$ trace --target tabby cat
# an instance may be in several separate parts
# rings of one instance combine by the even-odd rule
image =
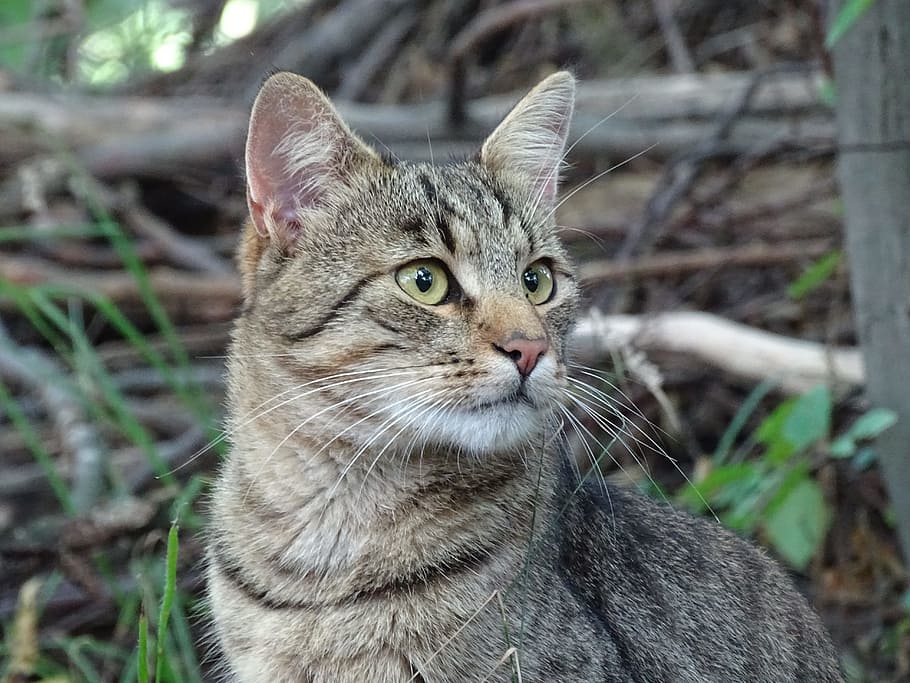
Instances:
[[[441,166],[385,160],[356,137],[313,83],[287,72],[266,81],[253,107],[245,156],[250,214],[239,257],[246,297],[229,358],[229,430],[232,446],[214,491],[208,540],[210,600],[228,681],[278,683],[545,681],[731,682],[735,681],[841,681],[836,655],[817,618],[776,565],[756,549],[710,521],[695,519],[620,487],[584,480],[570,462],[559,427],[567,388],[567,339],[580,294],[576,276],[554,229],[557,181],[574,102],[575,80],[565,71],[548,77],[519,102],[471,160]]]

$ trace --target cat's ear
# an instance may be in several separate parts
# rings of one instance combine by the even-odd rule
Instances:
[[[331,191],[344,181],[356,165],[377,156],[349,130],[325,95],[309,79],[284,71],[271,76],[261,88],[252,109],[245,155],[248,203],[252,219],[259,235],[270,239],[283,248],[289,248],[306,227],[308,213],[321,210],[330,198]]]
[[[489,167],[500,172],[518,175],[527,185],[529,196],[537,198],[544,204],[552,204],[555,199],[560,170],[574,105],[575,79],[570,73],[563,71],[551,75],[540,83],[518,103],[484,143],[481,150],[481,161]]]

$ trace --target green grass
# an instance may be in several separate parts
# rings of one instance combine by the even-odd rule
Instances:
[[[150,285],[148,273],[127,233],[105,210],[86,181],[80,195],[93,215],[93,222],[42,232],[19,226],[0,228],[0,244],[11,245],[43,240],[107,239],[138,286],[143,307],[155,326],[149,333],[139,329],[115,303],[93,291],[57,284],[24,285],[0,279],[0,296],[15,312],[4,320],[17,320],[17,331],[25,323],[60,368],[50,376],[33,367],[41,382],[55,383],[76,401],[92,424],[119,447],[137,447],[158,479],[150,497],[158,502],[158,517],[180,515],[184,532],[194,533],[201,527],[201,517],[194,509],[207,484],[203,476],[181,477],[162,459],[154,436],[136,415],[100,356],[94,341],[101,330],[107,340],[126,342],[164,381],[170,393],[212,440],[216,434],[217,418],[209,397],[185,379],[191,360],[175,328]],[[96,579],[102,581],[114,601],[111,635],[58,635],[51,638],[39,630],[38,658],[31,673],[40,681],[99,682],[104,681],[174,683],[194,683],[203,679],[189,617],[193,598],[178,588],[178,528],[175,522],[167,532],[166,548],[150,542],[155,532],[147,533],[128,550],[100,546],[91,550],[88,566]],[[36,422],[26,413],[12,387],[0,382],[0,409],[46,478],[60,509],[47,511],[47,518],[77,516],[95,504],[127,495],[125,475],[108,462],[103,466],[100,499],[79,502],[71,486],[58,472],[55,454],[43,441]],[[40,625],[42,609],[60,578],[49,565],[42,599],[34,610]],[[12,654],[8,638],[0,646],[0,681],[6,674]],[[151,333],[165,340],[166,350],[158,351],[150,338]],[[0,336],[6,352],[21,353],[20,349]],[[123,566],[128,566],[132,581],[123,587]],[[3,624],[5,631],[13,630],[13,624]],[[74,167],[75,177],[85,177]]]

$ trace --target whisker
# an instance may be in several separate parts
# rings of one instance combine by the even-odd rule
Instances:
[[[265,459],[267,463],[282,447],[286,443],[306,425],[312,420],[327,412],[334,410],[343,405],[349,404],[370,396],[384,396],[405,387],[410,386],[434,379],[434,377],[424,377],[395,384],[387,387],[383,387],[361,394],[346,398],[342,400],[329,405],[310,415],[290,431],[271,451]],[[250,484],[250,489],[257,478],[254,476]]]
[[[217,445],[253,422],[267,415],[274,410],[312,394],[355,382],[377,379],[386,379],[407,374],[413,374],[421,371],[420,365],[413,368],[404,368],[384,375],[385,369],[376,369],[344,372],[317,378],[294,386],[279,393],[264,401],[240,417],[241,422],[223,430],[220,435],[201,448],[191,457],[190,461],[210,448]],[[282,401],[280,399],[305,387],[338,378],[348,378],[341,382],[336,382],[307,391]],[[277,401],[281,401],[267,409],[265,407]]]
[[[343,469],[338,479],[329,492],[329,499],[333,496],[335,492],[353,466],[378,438],[403,417],[394,414],[389,417],[379,426],[370,439],[361,445]],[[394,441],[397,436],[407,428],[410,421],[402,426],[393,438],[389,440],[373,461],[362,479],[361,490],[361,495],[367,476],[381,456]],[[393,406],[405,401],[412,401],[416,399],[431,398],[441,394],[445,390],[435,389],[430,389],[411,395],[392,404]],[[405,409],[404,414],[406,416],[418,411],[422,406],[417,403]]]
[[[638,94],[636,92],[625,102],[612,112],[604,117],[594,124],[565,149],[558,163],[551,169],[541,185],[541,189],[538,193],[531,207],[531,216],[536,211],[542,198],[543,189],[553,178],[554,174],[558,173],[560,168],[565,167],[565,160],[574,148],[586,137],[596,129],[626,108],[630,104],[638,98]],[[527,208],[528,203],[526,202],[522,210]]]
[[[621,421],[617,428],[635,440],[638,444],[647,448],[654,453],[663,457],[669,457],[663,447],[646,431],[633,421],[629,420],[618,409],[626,405],[614,402],[609,396],[582,381],[575,379],[570,379],[573,389],[579,390],[609,411]],[[629,431],[629,427],[638,432],[640,437]]]
[[[414,415],[402,425],[400,429],[395,433],[379,451],[371,462],[363,476],[361,484],[360,495],[361,495],[367,479],[382,456],[386,451],[397,439],[420,415],[420,411],[423,406],[417,405],[415,410],[411,411]],[[428,399],[432,400],[437,395],[444,395],[445,391],[439,391]]]
[[[717,515],[695,486],[689,476],[679,464],[678,460],[670,455],[643,429],[633,421],[627,421],[621,414],[617,412],[614,405],[608,401],[608,397],[602,392],[579,380],[573,380],[576,389],[580,389],[596,401],[608,408],[611,412],[622,420],[621,432],[632,438],[634,442],[649,449],[670,463],[676,471],[696,493],[707,510],[717,519]],[[613,435],[615,428],[601,415],[578,397],[567,391],[566,393],[607,433]],[[662,492],[661,488],[646,469],[632,449],[628,450],[642,470],[661,493],[666,502],[670,502]],[[646,441],[645,442],[627,429],[627,425],[631,425]]]
[[[587,180],[562,197],[550,211],[542,217],[542,221],[546,221],[567,201],[578,192],[595,182],[605,175],[620,168],[625,165],[644,155],[660,144],[656,142],[637,153],[597,174]]]

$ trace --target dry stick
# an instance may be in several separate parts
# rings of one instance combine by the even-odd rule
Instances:
[[[297,39],[289,42],[273,57],[274,66],[280,69],[288,69],[301,71],[317,82],[324,80],[331,66],[351,52],[351,45],[362,45],[393,16],[408,5],[409,0],[347,0],[336,7],[325,17]],[[261,83],[261,77],[250,83],[247,95],[251,101]]]
[[[465,61],[468,55],[475,51],[482,42],[491,36],[516,23],[576,4],[587,0],[516,0],[508,3],[485,10],[460,31],[453,41],[449,54],[450,74],[448,100],[448,122],[456,128],[461,128],[467,121],[465,106]]]
[[[694,63],[678,25],[670,0],[652,0],[652,4],[674,68],[677,73],[691,73],[695,71]]]
[[[133,192],[125,188],[118,192],[111,189],[101,182],[92,177],[85,177],[81,181],[88,186],[87,191],[94,197],[98,198],[109,212],[123,214],[124,221],[134,232],[150,239],[177,265],[200,271],[225,275],[233,272],[232,266],[210,250],[207,246],[179,233],[162,220],[143,207]]]
[[[821,200],[835,196],[839,185],[834,177],[822,179],[811,185],[803,191],[796,193],[791,196],[754,205],[732,217],[731,221],[738,225],[775,217],[792,210],[803,209]]]
[[[141,206],[138,202],[129,207],[125,207],[123,213],[123,221],[134,233],[147,237],[155,243],[161,250],[176,265],[199,271],[225,275],[233,272],[232,266],[213,252],[205,245],[179,233],[165,222]]]
[[[210,98],[162,98],[55,96],[26,93],[6,93],[0,100],[0,132],[8,143],[0,148],[0,168],[21,163],[23,159],[53,153],[56,145],[74,150],[92,175],[101,178],[171,174],[191,170],[206,178],[217,168],[231,168],[240,157],[249,104],[226,104]],[[738,73],[707,76],[683,75],[582,82],[579,86],[574,131],[596,127],[575,149],[578,153],[626,157],[659,140],[660,146],[651,153],[654,157],[671,155],[689,149],[717,129],[712,119],[729,107],[730,97],[742,92],[754,75]],[[442,101],[416,105],[363,105],[342,101],[336,102],[345,120],[366,137],[380,139],[403,158],[426,159],[428,132],[437,148],[462,142],[472,147],[482,139],[482,130],[492,130],[518,95],[484,97],[472,102],[471,117],[479,129],[468,135],[449,126]],[[815,73],[804,76],[778,72],[765,78],[749,109],[756,116],[740,121],[726,141],[731,155],[748,151],[761,141],[791,136],[804,145],[815,139],[831,145],[835,131],[830,112],[817,110],[813,86],[817,80]],[[0,189],[0,214],[18,214],[21,203],[21,183],[9,177]],[[608,112],[623,108],[622,115],[612,118],[609,126],[594,126]]]
[[[226,319],[234,316],[241,296],[239,279],[233,275],[222,275],[212,274],[205,276],[167,268],[155,268],[148,271],[151,286],[168,310],[179,309],[192,309],[197,316],[209,321]],[[59,268],[41,259],[22,256],[0,256],[0,278],[19,285],[53,284],[100,294],[119,304],[139,304],[142,300],[138,285],[131,275],[122,271],[102,272]],[[0,310],[9,308],[13,305],[8,301],[0,299]]]
[[[818,258],[834,247],[830,240],[821,239],[792,241],[774,245],[758,244],[727,248],[710,248],[660,253],[640,260],[623,262],[593,261],[581,265],[580,272],[581,279],[590,281],[642,277],[676,275],[699,270],[732,266],[751,266],[784,263],[804,258]],[[0,277],[17,284],[52,284],[67,285],[102,294],[119,305],[139,303],[140,293],[134,279],[128,274],[118,271],[101,272],[93,270],[60,268],[44,260],[26,256],[0,256]],[[148,273],[152,287],[168,308],[180,306],[207,312],[209,321],[231,317],[241,298],[239,279],[233,274],[210,274],[202,276],[168,268],[151,268]]]
[[[757,74],[745,89],[741,95],[719,122],[713,134],[695,146],[695,148],[679,157],[668,165],[654,193],[645,208],[644,215],[630,230],[624,242],[617,253],[617,258],[621,260],[629,259],[635,252],[648,248],[658,236],[659,229],[665,222],[677,204],[689,191],[701,173],[704,162],[716,155],[718,148],[722,148],[736,122],[745,112],[762,79],[762,74]]]
[[[617,260],[624,261],[630,259],[635,252],[647,251],[659,238],[674,208],[690,191],[702,172],[706,161],[717,156],[718,152],[726,153],[726,142],[738,120],[746,113],[754,96],[763,80],[775,70],[757,73],[734,104],[721,118],[713,134],[699,143],[689,152],[682,155],[668,165],[640,220],[632,227],[617,253]],[[603,308],[622,309],[628,292],[626,287],[603,294],[599,303]]]
[[[34,390],[41,399],[53,423],[64,450],[72,460],[72,499],[76,512],[84,512],[98,500],[106,458],[106,449],[101,435],[89,419],[75,394],[75,389],[67,378],[68,372],[52,358],[38,349],[18,346],[10,337],[4,327],[0,324],[0,374]]]
[[[829,239],[816,240],[804,240],[773,244],[758,243],[726,248],[708,248],[660,253],[634,261],[613,261],[601,260],[582,263],[579,268],[581,280],[590,281],[619,280],[629,278],[643,278],[679,275],[695,271],[734,267],[751,267],[785,263],[806,258],[818,258],[835,247]]]
[[[803,392],[819,384],[857,386],[865,382],[861,355],[857,349],[829,347],[818,343],[794,339],[756,329],[706,313],[696,312],[663,313],[650,316],[604,315],[595,309],[578,322],[572,340],[576,353],[584,360],[597,361],[613,353],[622,353],[630,348],[648,352],[675,352],[693,356],[733,374],[755,381],[770,379],[778,381],[782,390],[793,393]]]
[[[379,33],[356,62],[347,68],[342,82],[335,92],[333,97],[354,101],[359,100],[375,78],[377,74],[395,53],[400,44],[416,25],[418,17],[415,7],[406,7],[399,12]]]

